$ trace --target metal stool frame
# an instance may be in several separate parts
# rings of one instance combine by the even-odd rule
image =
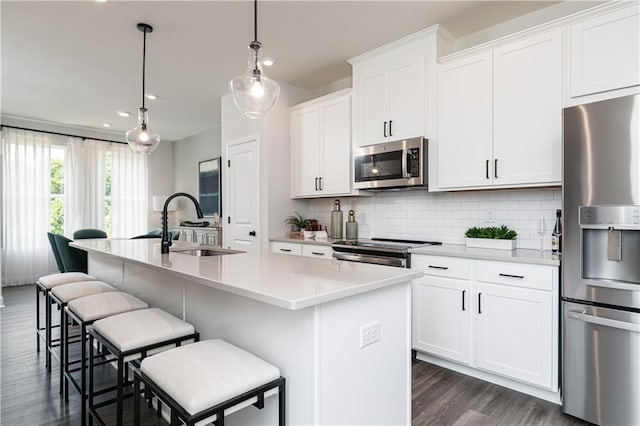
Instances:
[[[117,426],[121,426],[123,422],[123,405],[124,399],[130,397],[133,393],[124,395],[124,386],[132,383],[124,377],[125,367],[130,362],[139,361],[147,356],[148,351],[165,346],[170,345],[181,346],[183,342],[191,340],[195,342],[199,341],[199,333],[197,332],[171,339],[165,340],[148,345],[131,349],[126,351],[121,351],[107,339],[93,328],[90,328],[88,332],[89,338],[89,377],[88,404],[89,424],[92,425],[95,419],[100,425],[107,425],[96,410],[116,401],[116,422]],[[94,397],[114,390],[113,387],[105,388],[98,391],[94,391],[94,368],[95,364],[94,349],[94,341],[97,341],[101,346],[117,358],[112,361],[117,361],[117,383],[115,387],[116,397],[94,405]],[[141,357],[133,361],[124,362],[126,357],[140,353]]]
[[[145,392],[149,391],[154,394],[166,405],[171,409],[171,425],[179,425],[180,419],[188,426],[194,425],[198,422],[210,417],[216,414],[216,419],[213,423],[217,426],[224,426],[224,411],[240,403],[256,397],[258,402],[251,404],[261,410],[264,406],[264,393],[272,389],[278,388],[279,406],[279,415],[278,422],[279,426],[285,426],[286,409],[286,396],[285,391],[286,383],[286,379],[282,377],[243,393],[192,415],[188,413],[185,409],[138,368],[134,368],[134,426],[140,426],[140,382],[144,384]]]

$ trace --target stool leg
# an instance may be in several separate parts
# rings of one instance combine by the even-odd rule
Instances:
[[[64,349],[65,335],[68,334],[68,326],[66,317],[64,313],[64,305],[62,305],[60,311],[60,329],[59,356],[59,364],[60,369],[59,380],[60,380],[59,387],[59,394],[62,395],[64,391],[64,359],[65,353]]]
[[[286,381],[283,377],[282,383],[279,386],[279,426],[285,426],[285,415],[286,411],[285,407],[286,401],[286,393],[285,389],[286,385]]]
[[[117,364],[117,387],[116,391],[117,393],[116,406],[117,404],[116,416],[117,426],[122,426],[123,406],[123,381],[124,365],[124,361],[123,357],[119,354]]]
[[[140,381],[138,376],[134,371],[134,426],[140,426]]]
[[[46,355],[45,360],[46,368],[47,372],[51,372],[51,344],[52,339],[51,332],[51,307],[50,292],[47,291],[45,294],[45,325],[46,347]]]
[[[82,425],[86,425],[86,417],[87,413],[86,400],[87,391],[86,386],[86,370],[87,366],[86,351],[86,323],[82,320],[81,327],[81,386],[80,384],[81,392],[81,407]],[[69,387],[68,382],[65,386]],[[68,354],[68,348],[67,351]]]
[[[36,291],[36,328],[37,352],[40,352],[40,303],[39,299],[40,293],[40,289],[37,283],[35,287]]]
[[[89,354],[89,374],[88,396],[87,406],[88,404],[89,424],[91,426],[93,425],[93,418],[92,411],[93,407],[93,403],[94,375],[94,361],[93,344],[94,340],[93,335],[89,335],[89,348],[88,346]]]
[[[67,377],[65,373],[67,373],[69,369],[69,352],[68,347],[69,341],[68,337],[69,333],[68,322],[67,324],[68,318],[63,308],[63,313],[64,325],[62,335],[62,339],[60,343],[62,349],[64,346],[64,350],[61,349],[61,354],[64,353],[64,358],[61,358],[61,370],[62,372],[61,381],[64,393],[65,402],[68,402],[68,386]]]

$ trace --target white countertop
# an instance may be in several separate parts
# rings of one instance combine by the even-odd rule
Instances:
[[[444,256],[459,257],[472,259],[502,261],[508,262],[525,263],[555,266],[560,266],[560,256],[553,254],[549,251],[540,252],[542,251],[527,249],[503,250],[480,248],[469,248],[464,245],[443,244],[439,246],[428,246],[411,249],[411,253]]]
[[[159,239],[102,240],[76,240],[69,245],[90,252],[116,257],[137,264],[167,271],[197,283],[291,310],[297,310],[396,284],[403,283],[422,276],[421,271],[329,259],[319,259],[267,252],[258,254],[246,253],[206,257],[199,257],[177,252],[161,255]],[[198,247],[194,244],[174,242],[174,247]]]

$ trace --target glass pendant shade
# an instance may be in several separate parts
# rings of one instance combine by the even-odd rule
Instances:
[[[265,76],[261,63],[261,56],[259,52],[260,44],[253,41],[249,48],[249,53],[248,66],[244,73],[230,81],[230,89],[235,105],[242,114],[251,119],[257,119],[265,117],[275,104],[280,92],[280,87],[275,81]]]
[[[125,136],[127,142],[133,151],[143,153],[149,154],[155,150],[161,140],[160,135],[148,129],[148,114],[146,108],[140,108],[138,112],[138,125],[126,132]]]

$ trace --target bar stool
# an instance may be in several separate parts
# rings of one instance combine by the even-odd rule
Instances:
[[[60,324],[62,325],[66,319],[64,314],[66,306],[69,302],[78,298],[95,294],[115,291],[115,288],[101,281],[93,280],[95,281],[85,281],[66,284],[58,286],[52,288],[48,295],[49,299],[48,305],[55,303],[60,311]],[[53,347],[50,341],[47,342],[47,347],[50,365],[50,358],[52,354],[57,357],[60,365],[60,388],[59,393],[62,394],[64,389],[64,351],[65,347],[64,343],[66,338],[65,331],[65,327],[61,327],[60,348],[59,358],[54,352]],[[49,316],[47,320],[51,325],[51,309],[49,309]]]
[[[114,402],[114,398],[94,404],[95,397],[116,390],[116,422],[118,426],[122,425],[123,400],[130,395],[124,395],[124,386],[130,384],[128,376],[128,362],[136,363],[149,355],[198,340],[199,336],[193,326],[160,309],[150,308],[115,315],[95,321],[89,332],[89,378],[88,397],[89,423],[92,424],[94,419],[103,425],[104,422],[99,414],[98,409]],[[115,356],[117,367],[117,382],[115,389],[110,387],[99,390],[94,390],[94,368],[95,364],[94,347],[94,342],[98,343],[109,353]]]
[[[171,409],[171,425],[178,424],[180,420],[188,426],[201,422],[206,423],[212,422],[218,426],[224,426],[224,417],[251,404],[260,409],[264,408],[264,397],[279,393],[279,425],[285,425],[285,378],[281,376],[278,368],[255,356],[221,339],[213,339],[200,342],[173,349],[145,358],[134,372],[134,425],[140,425],[140,383],[144,383],[144,389],[153,393],[166,405]]]
[[[81,412],[83,425],[86,421],[86,400],[87,396],[86,381],[86,370],[87,362],[86,351],[87,327],[99,319],[118,314],[148,308],[147,304],[134,296],[118,291],[94,294],[70,301],[67,305],[63,321],[64,329],[64,363],[65,391],[65,401],[68,400],[69,381],[80,393],[82,401]],[[68,331],[69,319],[80,326],[80,383],[71,375],[79,369],[72,370],[70,365],[78,362],[78,360],[69,362],[69,345],[70,341]]]
[[[48,294],[53,287],[70,283],[84,281],[92,281],[96,278],[81,272],[69,272],[67,273],[57,273],[44,276],[39,278],[36,283],[36,328],[37,352],[40,352],[40,338],[46,342],[50,341],[46,334],[51,333],[51,326],[47,321],[50,316],[50,304],[45,304],[45,328],[40,327],[40,295],[43,294],[46,303],[48,300]],[[47,371],[50,371],[49,363],[50,359],[47,355],[45,359]]]

